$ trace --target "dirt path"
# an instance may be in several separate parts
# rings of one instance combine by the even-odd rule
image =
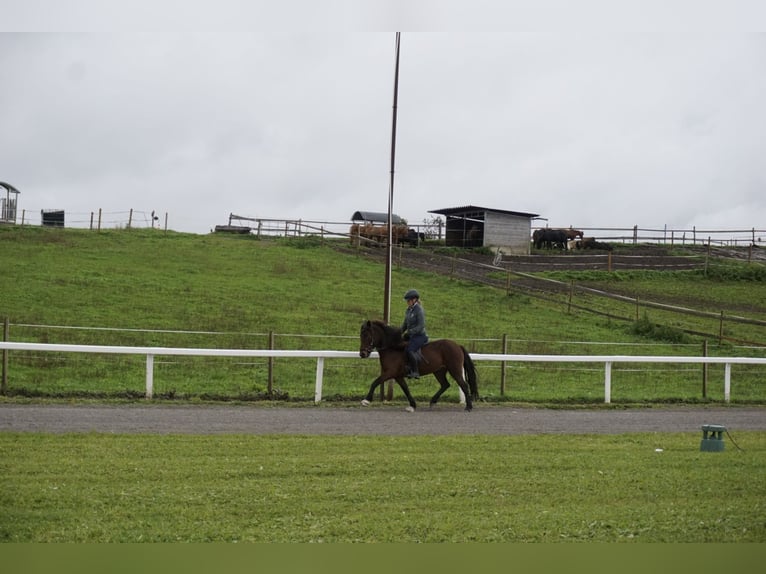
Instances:
[[[569,410],[478,405],[470,414],[458,407],[448,405],[407,413],[399,405],[333,407],[191,406],[137,405],[116,406],[30,405],[0,404],[0,431],[65,433],[72,432],[184,434],[296,434],[319,435],[440,435],[463,434],[507,435],[530,434],[616,434],[632,432],[677,432],[700,431],[703,424],[722,424],[733,434],[740,430],[766,430],[766,407],[693,407],[617,409],[575,409]]]

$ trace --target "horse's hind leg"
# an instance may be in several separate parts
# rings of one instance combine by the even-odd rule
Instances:
[[[436,404],[443,393],[449,388],[450,384],[446,376],[446,372],[443,368],[433,373],[436,378],[440,384],[440,388],[433,396],[430,401],[429,406],[432,407]]]
[[[455,377],[457,382],[465,397],[466,405],[465,410],[470,412],[473,408],[472,397],[471,392],[461,373],[459,377]]]

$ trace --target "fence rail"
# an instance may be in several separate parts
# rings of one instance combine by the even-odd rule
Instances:
[[[315,404],[321,402],[324,365],[324,359],[359,359],[358,353],[351,351],[319,350],[274,350],[147,347],[56,344],[0,341],[0,350],[4,351],[5,356],[3,377],[5,381],[6,373],[7,351],[71,352],[76,353],[125,354],[146,355],[146,398],[151,399],[153,395],[154,377],[154,356],[194,356],[312,358],[317,358],[314,400]],[[604,363],[604,402],[608,404],[611,400],[611,375],[612,365],[616,363],[635,363],[724,364],[724,401],[730,403],[731,387],[731,364],[747,364],[766,365],[766,358],[742,357],[651,356],[613,355],[532,355],[471,353],[473,361],[491,361],[500,362],[503,366],[509,362],[541,362],[554,363],[558,362],[597,363]],[[461,403],[465,399],[461,391]]]
[[[671,245],[766,246],[766,229],[748,228],[736,229],[674,228],[647,228],[636,225],[629,227],[586,227],[573,225],[587,235],[602,241],[611,241],[631,244],[652,243]],[[346,222],[300,219],[258,218],[244,216],[231,213],[229,217],[229,226],[241,221],[254,222],[253,233],[265,236],[306,236],[317,235],[331,237],[348,237],[351,222]],[[147,227],[169,229],[169,213],[149,212],[131,209],[122,211],[106,212],[100,208],[91,212],[66,212],[65,227],[97,229]],[[408,221],[408,226],[426,234],[429,239],[442,239],[444,228],[443,222],[437,217],[417,223]],[[15,220],[6,223],[25,225],[42,225],[41,211],[19,209]],[[533,226],[533,230],[547,226]]]

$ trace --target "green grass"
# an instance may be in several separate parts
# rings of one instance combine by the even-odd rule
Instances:
[[[766,432],[736,432],[740,453],[727,439],[727,451],[716,453],[700,452],[697,433],[563,436],[522,436],[402,437],[220,436],[60,435],[0,433],[0,510],[0,540],[6,542],[351,542],[574,542],[766,542]]]
[[[331,243],[305,238],[270,240],[220,235],[194,235],[154,230],[107,230],[99,233],[85,230],[0,226],[0,316],[12,322],[10,340],[61,343],[183,347],[268,348],[271,333],[277,349],[320,349],[357,350],[359,324],[383,315],[384,266],[357,254],[340,254]],[[690,336],[679,343],[667,341],[667,333],[678,331],[677,319],[652,309],[640,314],[659,329],[636,330],[634,324],[566,308],[566,300],[554,304],[500,289],[446,278],[437,274],[395,267],[392,274],[392,322],[399,323],[405,307],[399,295],[414,286],[422,292],[432,338],[455,338],[472,352],[499,353],[503,336],[507,337],[509,354],[701,354],[702,338]],[[144,395],[144,357],[12,352],[7,396],[133,398]],[[160,400],[252,400],[266,397],[269,373],[268,360],[156,357],[155,396]],[[500,365],[478,362],[480,390],[486,400],[587,403],[603,400],[603,365],[531,364],[508,365],[505,394],[500,393]],[[586,274],[587,281],[607,281],[629,287],[632,294],[656,300],[665,292],[672,301],[681,296],[733,313],[748,305],[757,316],[766,315],[766,291],[763,281],[744,272],[706,279],[671,272],[664,274]],[[659,365],[626,368],[614,365],[612,401],[618,402],[723,400],[723,368],[710,367],[709,395],[702,398],[702,368]],[[375,361],[347,360],[325,362],[324,393],[328,400],[358,400],[378,373]],[[310,359],[274,361],[273,390],[278,398],[303,401],[313,398],[316,361]],[[763,403],[766,398],[761,367],[734,367],[732,401]],[[710,342],[709,355],[754,355],[764,351]],[[763,326],[726,326],[747,340],[763,340]],[[437,388],[432,378],[413,384],[416,399],[426,401]],[[445,398],[457,401],[454,388]],[[89,327],[84,329],[27,326]],[[610,300],[614,310],[624,304]],[[718,323],[704,327],[717,332]],[[620,309],[629,316],[635,309]]]

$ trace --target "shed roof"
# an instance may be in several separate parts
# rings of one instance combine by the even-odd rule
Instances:
[[[9,192],[15,193],[19,195],[20,191],[10,184],[0,181],[0,187],[4,188]]]
[[[361,221],[375,223],[388,223],[388,213],[382,212],[356,211],[351,217],[351,221]],[[404,220],[399,216],[395,214],[392,214],[392,223],[396,225],[404,223]]]
[[[429,210],[430,213],[435,213],[447,216],[462,217],[474,217],[483,216],[484,213],[491,212],[533,219],[540,215],[531,213],[503,210],[470,205],[466,206],[447,208],[436,210]]]

